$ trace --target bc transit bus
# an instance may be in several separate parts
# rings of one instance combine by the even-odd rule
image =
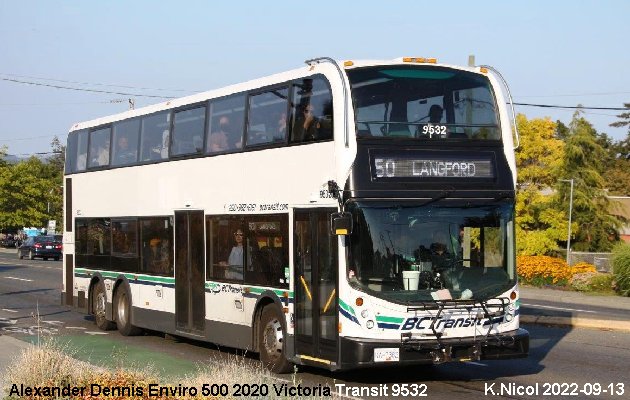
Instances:
[[[64,263],[62,302],[94,315],[96,325],[104,330],[117,328],[122,335],[135,335],[146,329],[257,352],[262,362],[274,372],[287,372],[295,365],[312,365],[334,370],[383,365],[398,365],[527,357],[530,334],[519,327],[519,295],[515,263],[514,215],[516,174],[514,147],[509,91],[499,72],[490,67],[461,67],[437,63],[435,59],[408,57],[384,61],[338,61],[325,57],[308,60],[303,68],[74,125],[68,136],[65,170]]]

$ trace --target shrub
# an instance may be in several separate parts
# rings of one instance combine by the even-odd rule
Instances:
[[[592,291],[603,292],[613,292],[613,286],[615,285],[614,276],[608,273],[598,273],[591,279],[590,286]]]
[[[578,273],[573,276],[570,281],[571,287],[578,291],[589,292],[598,292],[611,293],[613,290],[613,283],[614,277],[610,274],[589,271],[589,272]]]
[[[597,273],[591,272],[585,272],[583,273],[578,273],[573,276],[570,281],[571,287],[579,291],[585,291],[583,292],[591,291],[591,281],[596,274]]]
[[[572,271],[568,266],[564,260],[557,258],[545,256],[517,256],[517,273],[522,282],[538,286],[548,284],[556,284],[565,285],[573,275]]]
[[[613,275],[616,282],[618,292],[624,296],[630,296],[630,245],[624,243],[620,243],[613,248],[611,261],[613,268]]]

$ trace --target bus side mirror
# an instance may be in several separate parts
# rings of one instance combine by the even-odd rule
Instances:
[[[333,213],[331,216],[331,235],[350,235],[352,232],[352,215],[346,211],[342,213]]]

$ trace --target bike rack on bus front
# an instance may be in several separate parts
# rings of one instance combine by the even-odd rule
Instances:
[[[453,360],[466,361],[475,361],[481,359],[481,346],[496,345],[505,345],[504,338],[497,335],[491,335],[491,330],[498,317],[503,318],[507,313],[507,308],[510,302],[508,298],[503,297],[492,300],[499,300],[501,304],[489,304],[487,300],[438,300],[430,302],[423,302],[416,305],[407,307],[407,312],[412,312],[437,310],[436,316],[431,317],[430,333],[422,334],[414,336],[411,332],[401,333],[401,343],[403,348],[409,351],[429,350],[434,363],[448,362]],[[477,339],[477,328],[475,327],[472,344],[459,338],[453,340],[443,339],[444,334],[436,330],[436,323],[440,320],[444,310],[458,310],[461,309],[467,310],[470,318],[473,309],[478,309],[474,319],[474,326],[483,320],[487,320],[488,330]],[[428,338],[435,338],[434,341]],[[455,350],[456,356],[453,356]]]

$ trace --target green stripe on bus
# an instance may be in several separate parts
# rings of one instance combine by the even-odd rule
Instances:
[[[152,276],[139,274],[127,273],[113,272],[87,269],[83,268],[75,268],[75,273],[80,274],[84,274],[98,272],[105,278],[116,278],[121,275],[125,276],[128,280],[139,280],[151,282],[156,283],[161,283],[174,284],[175,280],[174,278],[166,277]]]
[[[83,268],[75,268],[75,274],[85,274],[99,272],[104,278],[117,278],[118,276],[123,275],[130,280],[139,280],[157,283],[162,283],[175,284],[175,278],[151,276],[138,274],[113,272],[98,270],[94,270]],[[260,287],[244,286],[244,288],[249,288],[250,292],[256,294],[261,294],[265,291],[270,290],[280,297],[284,297],[284,293],[288,293],[290,298],[293,298],[293,292],[288,290],[274,289]],[[215,282],[209,281],[205,283],[205,289],[211,289],[223,283],[219,282]]]
[[[393,317],[383,316],[376,316],[377,323],[378,322],[398,323],[402,323],[404,320],[404,318]]]
[[[355,312],[354,312],[353,308],[348,305],[341,299],[339,299],[339,305],[347,312],[351,313],[351,314],[356,316]]]

